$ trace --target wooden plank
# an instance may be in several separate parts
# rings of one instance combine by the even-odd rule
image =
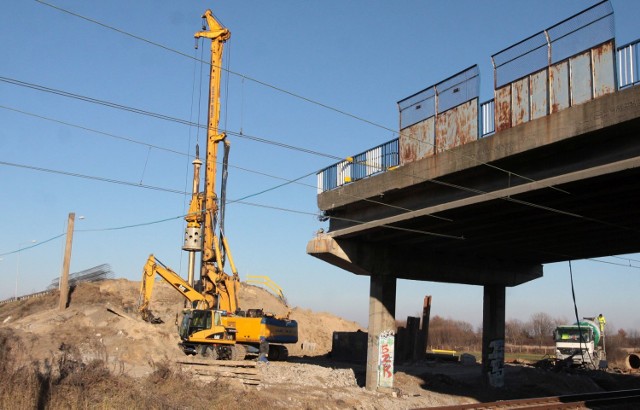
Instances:
[[[243,370],[238,369],[218,368],[220,369],[210,368],[205,369],[201,368],[190,368],[186,368],[198,374],[209,375],[215,374],[226,373],[234,374],[251,375],[260,375],[259,371],[255,369],[241,369]]]
[[[187,361],[177,361],[176,363],[182,366],[182,372],[190,374],[194,379],[205,381],[213,381],[222,378],[230,378],[241,381],[245,385],[259,386],[262,380],[262,376],[259,369],[256,368],[256,362],[252,361],[207,360],[207,359],[192,358]]]
[[[250,380],[261,381],[263,377],[259,375],[243,374],[239,374],[226,372],[214,373],[202,373],[196,372],[195,375],[205,377],[233,377],[237,378]]]
[[[213,366],[236,367],[256,367],[257,363],[256,361],[248,361],[250,360],[242,361],[221,360],[203,359],[195,358],[191,358],[187,360],[180,360],[175,363],[186,365],[192,365]]]
[[[242,378],[234,378],[246,385],[255,386],[259,386],[261,382],[260,380],[254,380]],[[217,379],[211,376],[193,375],[193,379],[205,382],[211,382],[216,380]]]

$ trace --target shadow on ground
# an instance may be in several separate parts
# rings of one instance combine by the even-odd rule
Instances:
[[[624,373],[614,370],[610,371],[575,369],[545,369],[523,364],[505,364],[504,386],[499,388],[490,386],[487,377],[482,374],[481,364],[465,365],[459,363],[428,361],[420,361],[395,365],[394,388],[404,395],[421,394],[426,391],[436,393],[471,398],[482,402],[597,392],[640,388],[640,373]],[[358,386],[365,387],[366,364],[332,360],[329,356],[308,357],[289,357],[289,362],[311,364],[331,368],[353,370]]]

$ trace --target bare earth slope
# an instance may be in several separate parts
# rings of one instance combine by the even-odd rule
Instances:
[[[234,380],[217,380],[228,385],[227,389],[238,389],[237,402],[214,408],[230,408],[247,405],[240,400],[255,402],[257,408],[316,408],[403,409],[514,398],[573,393],[608,389],[618,383],[602,371],[597,378],[560,374],[524,366],[507,366],[505,389],[488,389],[478,365],[444,364],[424,362],[396,366],[394,389],[385,393],[371,392],[362,388],[365,374],[363,365],[334,362],[326,355],[331,349],[332,332],[337,331],[357,331],[359,325],[327,313],[318,313],[294,307],[289,314],[299,324],[299,343],[288,346],[291,359],[287,362],[272,362],[256,366],[262,380],[259,386],[247,386]],[[140,283],[119,279],[95,283],[80,284],[72,293],[69,308],[59,311],[57,294],[0,305],[0,332],[14,341],[11,351],[17,367],[33,363],[58,363],[65,352],[74,351],[85,364],[97,359],[105,363],[113,374],[142,378],[157,377],[158,367],[169,366],[182,378],[189,377],[177,362],[186,358],[178,347],[175,317],[183,306],[183,298],[164,282],[157,282],[151,306],[153,313],[164,320],[163,324],[153,325],[140,320],[136,311]],[[258,308],[280,315],[286,315],[290,309],[265,289],[243,284],[239,296],[242,308]],[[192,403],[178,408],[206,408],[205,403]],[[624,388],[640,387],[637,377],[625,384]],[[179,383],[204,383],[186,380]]]
[[[175,322],[177,313],[183,308],[184,299],[168,285],[161,281],[156,284],[150,307],[156,317],[160,318],[165,322],[155,326],[139,319],[136,312],[140,283],[119,279],[95,283],[83,283],[72,292],[69,307],[63,311],[58,310],[58,294],[6,304],[0,307],[0,321],[23,335],[29,344],[28,348],[30,357],[37,360],[43,360],[59,349],[62,343],[78,346],[85,357],[105,359],[111,364],[140,375],[151,370],[150,364],[165,359],[175,360],[184,356],[177,346],[179,339],[177,335]],[[324,355],[331,350],[332,331],[354,331],[360,328],[357,324],[326,313],[314,313],[305,309],[293,308],[288,315],[299,322],[299,344],[287,346],[292,356],[302,355],[305,341],[307,345],[303,354],[311,356]],[[240,305],[244,308],[261,308],[265,311],[285,316],[290,310],[280,300],[262,288],[244,284],[239,293]]]

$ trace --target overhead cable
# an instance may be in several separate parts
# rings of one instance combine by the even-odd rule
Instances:
[[[108,178],[87,175],[83,174],[45,168],[21,164],[7,162],[5,161],[0,161],[0,165],[15,167],[56,174],[74,177],[105,182],[136,187],[179,194],[183,195],[187,195],[186,192],[178,190],[131,182],[124,181]]]
[[[207,127],[203,125],[193,123],[189,121],[169,116],[111,102],[80,95],[35,84],[0,76],[0,80],[12,84],[42,91],[49,92],[66,97],[73,98],[135,113],[192,126]],[[297,151],[330,158],[342,159],[336,156],[308,149],[274,141],[259,137],[255,137],[244,134],[227,131],[227,134],[234,135],[240,138],[244,138]],[[509,197],[494,196],[498,199],[533,207],[556,213],[583,219],[589,220],[609,226],[617,226],[610,223],[549,207]],[[492,193],[447,182],[436,179],[431,179],[411,174],[405,174],[408,176],[419,180],[453,188],[476,194],[482,194],[492,196]]]
[[[254,78],[232,71],[227,67],[215,67],[221,70],[269,88],[290,96],[351,118],[376,127],[413,140],[420,144],[426,144],[432,146],[437,149],[436,144],[421,140],[411,135],[405,134],[378,123],[331,106],[303,96]],[[159,47],[163,49],[191,59],[197,58],[187,54],[144,38],[113,27],[62,8],[40,0],[36,0],[37,2],[93,23],[143,42]],[[520,174],[512,172],[492,164],[479,160],[475,157],[461,153],[463,157],[470,159],[476,163],[523,179],[531,182],[535,182],[535,180]],[[569,193],[552,185],[547,187],[565,193]],[[200,61],[211,66],[211,63],[200,59]],[[344,158],[336,158],[340,161]],[[443,151],[448,151],[451,149],[446,149]]]
[[[116,109],[134,113],[181,124],[189,126],[208,129],[208,126],[195,123],[191,121],[141,109],[112,102],[69,92],[40,85],[6,77],[0,76],[0,81],[15,85],[70,98],[105,106]],[[227,134],[254,141],[266,144],[328,158],[340,161],[341,157],[323,153],[309,149],[299,147],[268,139],[230,131],[224,130]]]

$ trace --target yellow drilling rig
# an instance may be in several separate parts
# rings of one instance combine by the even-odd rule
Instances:
[[[149,309],[155,274],[159,275],[189,301],[190,307],[183,310],[181,319],[178,323],[178,330],[181,340],[180,346],[186,354],[196,354],[221,359],[242,360],[247,353],[258,353],[260,358],[267,356],[270,360],[285,360],[288,355],[287,348],[281,344],[296,343],[298,339],[297,321],[265,313],[260,309],[240,309],[238,302],[240,279],[224,231],[224,208],[226,185],[226,172],[229,144],[224,133],[219,132],[221,70],[224,43],[230,38],[230,32],[219,23],[209,9],[202,15],[204,22],[202,31],[195,32],[195,39],[206,38],[211,40],[211,59],[208,124],[205,160],[204,193],[199,190],[201,160],[196,145],[196,157],[193,162],[194,170],[192,197],[188,213],[185,219],[187,223],[183,249],[189,253],[188,277],[186,281],[173,271],[159,262],[154,255],[150,255],[144,267],[139,302],[139,309],[144,319],[150,321],[153,317]],[[220,198],[216,193],[218,148],[221,143],[224,148],[224,156]],[[202,251],[200,279],[196,285],[194,278],[196,254]],[[231,274],[224,272],[225,260],[229,263]]]

